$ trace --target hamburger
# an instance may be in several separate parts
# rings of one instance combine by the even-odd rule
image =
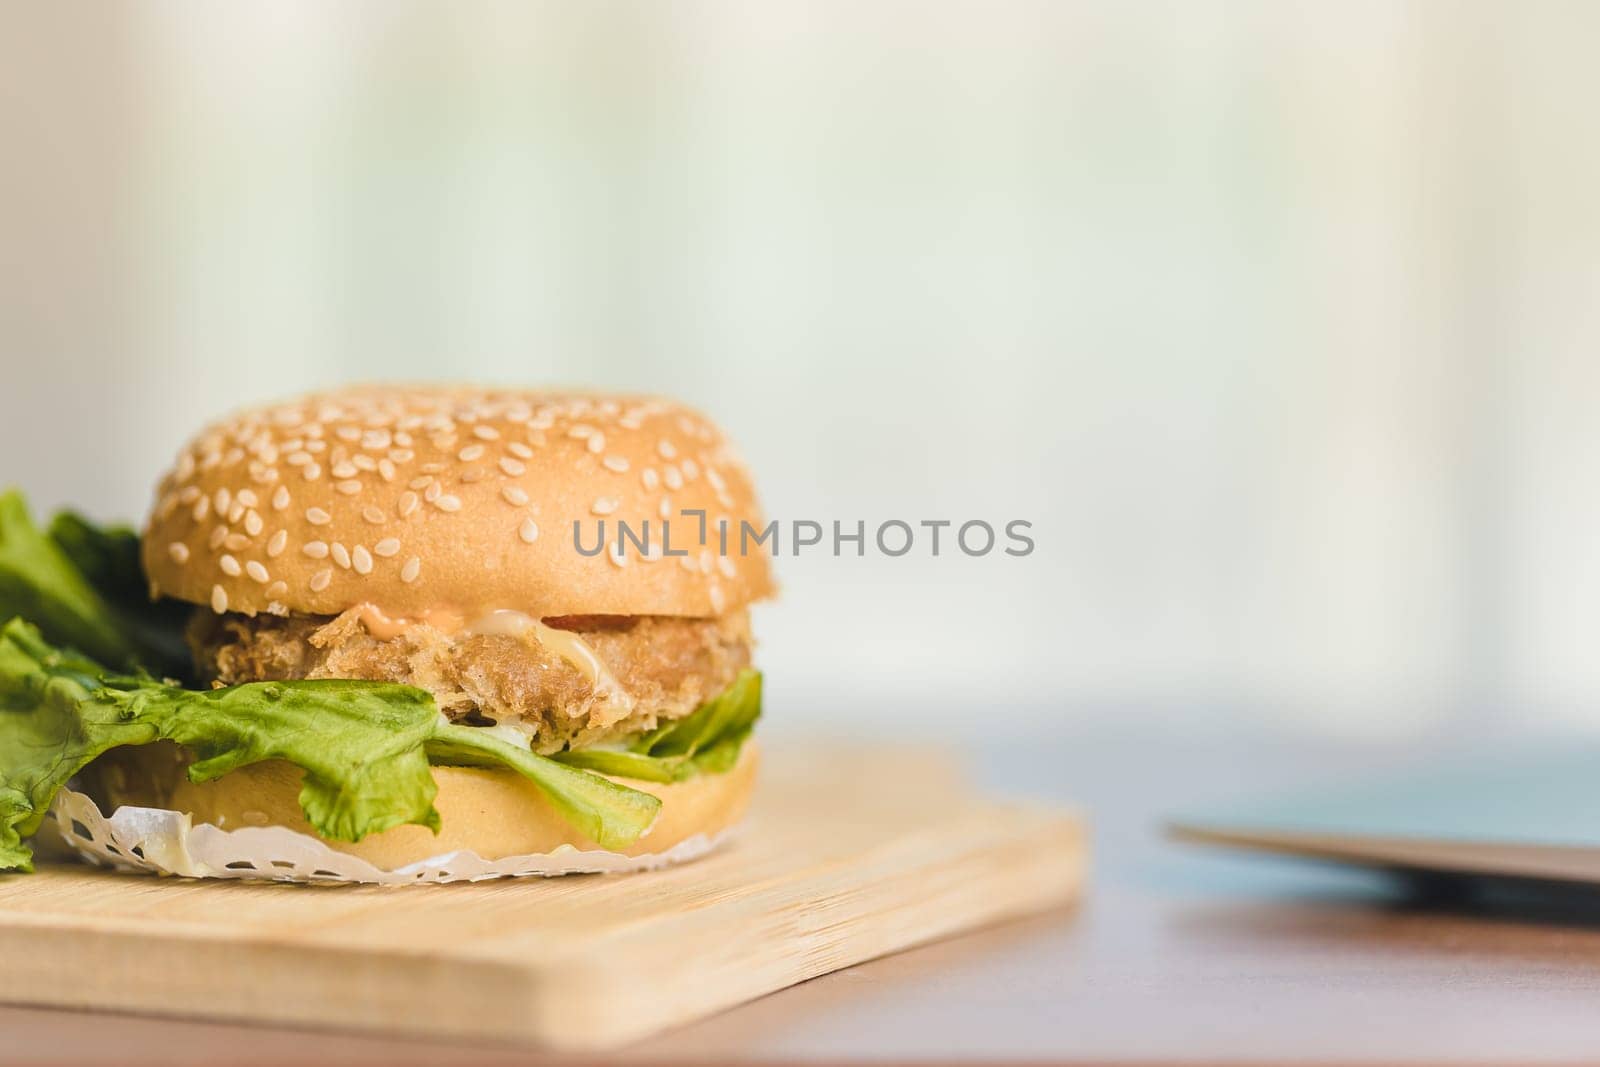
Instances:
[[[14,616],[0,632],[0,868],[28,866],[28,842],[57,790],[74,779],[106,810],[123,805],[168,808],[225,830],[272,824],[302,831],[388,870],[458,849],[489,859],[593,848],[648,860],[693,839],[715,840],[741,818],[755,781],[761,684],[753,665],[748,605],[774,592],[765,555],[725,550],[713,530],[761,521],[747,471],[715,424],[688,408],[658,398],[428,387],[362,387],[314,395],[237,414],[206,427],[181,449],[141,532],[99,528],[69,513],[39,532],[16,494],[0,499],[0,616]]]

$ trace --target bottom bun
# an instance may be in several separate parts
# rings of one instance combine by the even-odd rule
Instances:
[[[391,870],[453,851],[470,851],[487,860],[553,852],[567,845],[585,851],[601,849],[564,819],[531,781],[511,771],[438,765],[431,770],[438,789],[434,803],[442,820],[437,834],[422,826],[403,825],[349,843],[318,837],[332,849],[354,855],[381,869]],[[162,744],[114,750],[93,765],[85,783],[106,812],[127,805],[188,812],[195,824],[210,824],[226,830],[277,825],[317,837],[298,805],[301,771],[287,762],[272,760],[234,770],[211,782],[193,784],[183,772],[189,758],[178,745]],[[612,780],[661,798],[663,804],[652,828],[629,847],[613,851],[632,857],[661,853],[699,834],[712,839],[739,822],[748,806],[760,759],[754,740],[746,742],[735,765],[725,773],[702,775],[682,782],[656,783],[610,776]]]

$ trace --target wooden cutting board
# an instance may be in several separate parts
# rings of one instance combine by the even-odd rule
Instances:
[[[0,876],[0,960],[0,999],[16,1002],[285,1024],[456,1035],[574,1049],[611,1048],[842,967],[996,920],[1070,902],[1080,890],[1087,860],[1083,825],[1069,813],[995,803],[976,797],[941,756],[901,751],[859,752],[850,758],[793,750],[769,753],[766,778],[741,837],[717,854],[680,867],[638,874],[398,887],[316,886],[160,879],[43,862],[36,874]]]

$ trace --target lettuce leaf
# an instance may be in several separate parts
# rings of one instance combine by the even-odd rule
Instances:
[[[436,761],[477,765],[503,765],[514,769],[535,783],[563,817],[590,839],[608,848],[621,848],[633,843],[652,822],[661,805],[659,798],[534,753],[529,748],[512,745],[477,728],[440,722],[427,744],[427,751]]]
[[[649,828],[661,803],[658,799],[487,737],[472,737],[472,728],[448,725],[426,691],[396,684],[335,680],[254,683],[205,691],[186,690],[139,674],[113,675],[92,659],[54,647],[30,623],[15,618],[0,629],[0,869],[31,869],[31,850],[24,840],[37,830],[56,792],[95,757],[114,747],[170,740],[189,747],[198,757],[187,772],[198,783],[265,759],[285,759],[304,770],[300,801],[309,822],[323,837],[350,841],[408,822],[438,829],[429,751],[464,755],[487,765],[504,765],[529,777],[563,814],[604,848],[626,848]]]
[[[57,543],[38,530],[29,516],[25,499],[17,490],[0,493],[0,617],[20,616],[32,621],[55,641],[78,648],[100,661],[123,667],[133,667],[138,650],[117,624],[108,605]]]
[[[108,604],[120,629],[139,649],[140,666],[158,675],[184,678],[191,674],[192,662],[184,633],[194,609],[192,604],[166,596],[152,602],[140,555],[140,536],[127,525],[100,526],[71,511],[61,511],[53,517],[46,533]],[[9,617],[1,609],[0,618]]]
[[[592,771],[661,783],[730,770],[760,713],[761,675],[750,669],[688,717],[641,736],[625,751],[585,750],[544,757],[476,729],[446,723],[427,692],[396,684],[335,680],[256,683],[206,691],[187,690],[169,681],[192,676],[182,630],[192,607],[172,600],[149,602],[136,532],[123,526],[100,527],[71,512],[58,513],[45,534],[35,526],[19,491],[0,492],[0,619],[17,616],[0,630],[0,870],[32,866],[26,839],[36,831],[56,792],[97,756],[112,748],[171,739],[197,754],[187,774],[200,782],[264,759],[285,759],[304,771],[300,801],[310,824],[326,838],[351,841],[408,822],[438,828],[430,762],[505,767],[529,777],[567,820],[603,848],[625,848],[647,831],[660,807],[660,799],[607,780]]]
[[[23,495],[14,489],[0,494],[0,619],[21,616],[38,626],[50,641],[81,650],[95,660],[122,669],[142,668],[181,678],[191,669],[182,636],[182,608],[170,602],[151,606],[138,559],[138,539],[129,529],[103,530],[72,514],[59,515],[47,535],[34,526]]]
[[[704,773],[722,773],[731,768],[760,714],[762,681],[760,673],[746,667],[726,690],[702,705],[689,716],[664,725],[640,737],[627,751],[583,749],[558,753],[549,758],[568,765],[644,781],[663,782],[681,781]]]

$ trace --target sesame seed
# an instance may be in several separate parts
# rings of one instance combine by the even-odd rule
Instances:
[[[289,454],[285,458],[285,462],[292,466],[302,466],[311,463],[313,459],[312,455],[308,452],[303,450],[299,450]]]
[[[408,488],[412,490],[423,490],[433,483],[434,479],[430,476],[425,475],[412,479],[408,484]]]
[[[259,584],[266,584],[269,580],[269,574],[265,566],[258,561],[252,560],[247,562],[245,569],[247,574]]]
[[[533,450],[524,443],[516,441],[512,441],[506,446],[508,451],[513,455],[522,459],[530,459],[533,455]]]
[[[210,498],[205,496],[200,496],[195,503],[191,512],[192,518],[195,523],[203,522],[209,513],[210,505]]]
[[[686,457],[680,465],[683,474],[686,479],[692,480],[698,477],[699,473],[699,468],[695,461],[691,458]]]
[[[301,552],[309,558],[318,559],[326,558],[329,554],[329,546],[325,541],[315,540],[304,544]]]
[[[249,545],[250,540],[246,535],[238,533],[231,533],[224,540],[224,544],[229,551],[237,552],[245,549]]]
[[[620,503],[616,497],[602,497],[595,500],[590,509],[596,515],[602,516],[611,514],[619,508]]]
[[[226,613],[228,606],[228,597],[226,592],[219,583],[212,586],[210,601],[213,611],[218,614]]]
[[[330,545],[331,556],[335,564],[344,569],[349,569],[352,562],[350,553],[342,543],[335,541]]]
[[[307,481],[315,481],[320,478],[322,471],[319,464],[313,462],[304,466],[302,470],[303,478]]]
[[[232,554],[223,554],[219,560],[219,564],[223,572],[227,575],[237,577],[242,573],[242,568],[237,559]]]
[[[595,432],[594,428],[585,424],[580,424],[575,425],[568,430],[567,437],[575,439],[583,439],[588,437]]]
[[[395,556],[400,549],[402,543],[396,538],[390,537],[377,542],[372,549],[374,555],[387,558]]]
[[[181,565],[186,563],[190,556],[190,551],[187,545],[181,542],[173,542],[168,545],[168,552],[171,559],[176,563]]]
[[[443,493],[443,488],[441,483],[435,481],[428,486],[424,491],[423,498],[426,502],[432,503],[438,500]]]
[[[286,547],[288,538],[288,531],[280,529],[269,539],[266,550],[269,558],[275,558],[280,555]]]
[[[400,575],[402,582],[409,584],[414,581],[419,576],[421,563],[418,557],[413,556],[403,565]]]
[[[430,462],[420,466],[420,470],[427,474],[436,474],[440,473],[446,469],[446,464],[438,462]]]
[[[211,550],[215,551],[223,545],[229,536],[229,530],[227,526],[220,525],[212,529],[208,539],[208,545]]]
[[[681,489],[683,485],[683,481],[681,473],[678,468],[674,465],[669,464],[664,468],[662,477],[668,488],[675,490]]]
[[[698,568],[693,557],[686,555],[677,557],[682,568],[691,572],[696,572]]]
[[[291,499],[287,486],[281,485],[275,491],[272,498],[272,506],[274,510],[279,511],[285,510],[289,506]]]
[[[708,549],[702,549],[698,557],[699,568],[702,574],[710,574],[713,569],[714,560],[713,553]]]
[[[331,568],[323,568],[315,573],[310,579],[308,584],[310,589],[314,592],[319,592],[327,588],[330,583],[333,576]]]
[[[238,524],[243,517],[247,509],[242,502],[235,501],[228,510],[227,517],[227,521],[231,524]]]
[[[440,510],[449,513],[458,512],[461,507],[461,502],[458,496],[452,495],[443,495],[431,502]]]
[[[398,505],[398,513],[403,518],[409,517],[420,505],[419,496],[414,492],[408,491],[401,496]]]
[[[377,461],[378,474],[387,482],[393,481],[396,475],[396,468],[394,462],[387,458],[384,458]]]
[[[659,505],[659,514],[661,518],[668,519],[671,514],[671,501],[669,496],[662,495]]]
[[[364,546],[358,544],[351,552],[352,567],[358,574],[365,575],[370,574],[373,568],[373,558],[369,550]]]
[[[241,503],[250,508],[254,508],[259,506],[258,498],[253,490],[247,488],[239,491],[236,495],[236,500]]]
[[[518,486],[507,486],[502,487],[501,494],[508,504],[515,506],[522,506],[528,503],[528,494]]]
[[[725,484],[724,480],[718,471],[712,467],[707,467],[705,473],[708,481],[718,493],[725,489]]]
[[[462,448],[457,455],[459,460],[463,462],[472,462],[482,457],[485,451],[485,446],[480,443],[475,443]]]
[[[710,599],[712,608],[715,613],[720,614],[725,610],[726,598],[719,584],[713,583],[710,588]]]
[[[656,489],[659,485],[659,476],[657,472],[654,468],[648,467],[641,472],[641,481],[645,488],[652,491]]]
[[[271,599],[277,600],[287,594],[288,587],[286,582],[279,580],[272,583],[267,590],[267,594]]]
[[[353,479],[348,479],[336,483],[335,487],[338,492],[345,495],[355,495],[359,494],[362,488],[362,484],[359,480]]]
[[[663,459],[670,460],[676,457],[678,451],[669,440],[663,439],[658,443],[657,450]]]
[[[525,519],[521,524],[518,531],[518,535],[523,542],[531,544],[536,541],[539,532],[537,524],[531,519]]]
[[[307,509],[305,513],[306,521],[312,525],[319,526],[326,525],[331,522],[331,515],[323,509],[315,507]]]
[[[363,471],[371,473],[377,471],[377,462],[371,457],[364,454],[358,454],[352,457],[351,461],[357,469]]]
[[[218,514],[227,514],[231,505],[231,493],[227,487],[221,487],[216,490],[213,500],[215,509]]]
[[[590,453],[598,454],[604,451],[605,444],[605,438],[604,434],[600,432],[596,432],[587,439],[586,446]]]
[[[415,452],[408,448],[396,448],[389,451],[389,458],[396,463],[407,463],[415,458]]]
[[[465,484],[472,484],[481,481],[487,476],[487,472],[481,467],[471,467],[461,473],[460,477],[460,481]]]
[[[476,425],[473,430],[473,435],[482,440],[487,441],[491,441],[499,439],[500,435],[494,428],[486,425]]]
[[[349,442],[353,442],[359,439],[361,435],[361,431],[358,427],[345,425],[338,427],[335,432],[340,439]]]
[[[724,555],[718,557],[717,564],[718,569],[727,577],[732,580],[736,575],[736,569],[731,557]]]
[[[252,508],[246,512],[244,524],[247,534],[252,537],[259,536],[263,528],[263,521],[259,513]]]
[[[387,517],[381,509],[371,506],[364,508],[362,513],[364,520],[370,524],[380,525],[385,522]]]
[[[601,463],[608,469],[617,473],[625,473],[629,468],[629,461],[624,457],[615,455],[605,457]]]
[[[628,560],[626,554],[618,548],[613,548],[608,554],[610,561],[619,568],[626,567]]]
[[[355,477],[358,473],[358,468],[352,463],[348,461],[340,461],[329,468],[331,475],[338,479],[350,479]]]
[[[178,500],[183,504],[192,504],[199,497],[200,491],[197,486],[189,485],[184,488],[179,494]]]
[[[501,457],[498,462],[499,469],[508,476],[519,476],[525,473],[526,468],[523,463],[515,459],[508,457]]]

